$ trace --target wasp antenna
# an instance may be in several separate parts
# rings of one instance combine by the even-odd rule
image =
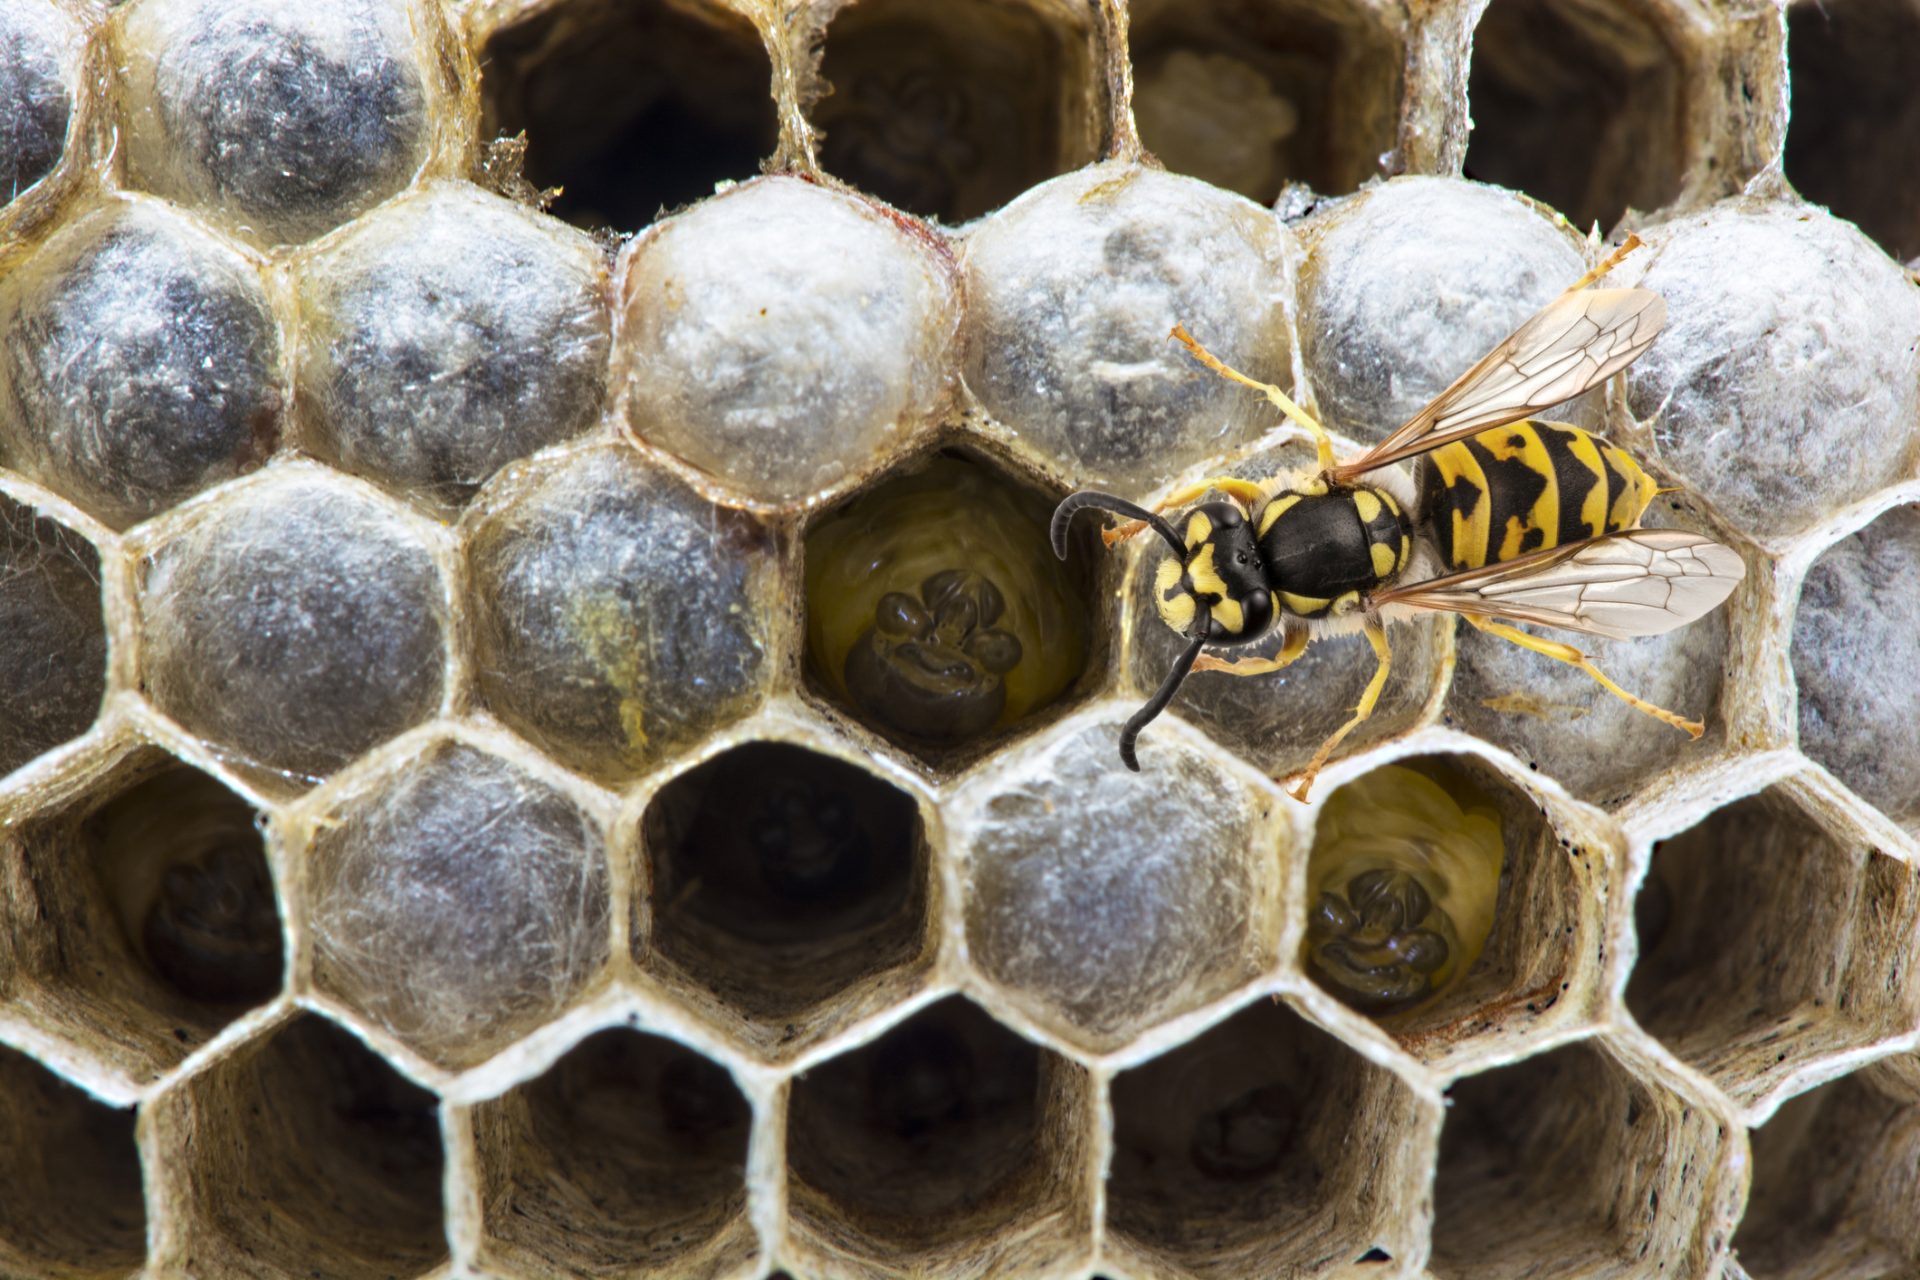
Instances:
[[[1140,772],[1135,743],[1140,732],[1167,707],[1197,659],[1206,641],[1204,616],[1200,631],[1181,654],[1152,698],[1125,723],[1119,738],[1119,752],[1123,763],[1134,772]]]
[[[1073,516],[1082,510],[1090,508],[1108,511],[1131,519],[1144,521],[1158,533],[1178,555],[1184,556],[1186,548],[1170,523],[1159,515],[1118,497],[1097,491],[1086,490],[1071,494],[1059,504],[1052,519],[1050,533],[1052,548],[1062,561],[1068,557],[1068,532]]]

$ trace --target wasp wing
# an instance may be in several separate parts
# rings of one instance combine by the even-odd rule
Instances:
[[[1335,480],[1348,481],[1370,470],[1538,413],[1588,390],[1637,359],[1651,345],[1665,321],[1665,303],[1659,295],[1644,289],[1575,289],[1542,309],[1384,441],[1333,470]]]
[[[1497,617],[1613,638],[1658,635],[1693,621],[1722,603],[1745,574],[1740,555],[1702,535],[1677,530],[1636,529],[1551,549],[1375,594],[1370,603]]]

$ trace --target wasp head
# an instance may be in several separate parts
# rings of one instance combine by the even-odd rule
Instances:
[[[1204,616],[1204,641],[1221,646],[1244,643],[1263,636],[1274,619],[1273,601],[1252,526],[1237,504],[1215,501],[1192,508],[1182,521],[1179,555],[1162,561],[1156,573],[1154,600],[1160,616],[1174,631],[1190,636],[1196,633],[1196,621]]]

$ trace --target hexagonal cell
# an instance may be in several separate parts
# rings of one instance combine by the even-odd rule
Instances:
[[[1444,178],[1404,176],[1332,206],[1300,229],[1310,251],[1300,280],[1302,353],[1324,422],[1362,442],[1377,442],[1410,417],[1532,315],[1580,277],[1587,267],[1569,234],[1512,192]],[[1602,426],[1600,396],[1594,392],[1538,416],[1594,429]]]
[[[1471,177],[1522,190],[1563,213],[1579,228],[1613,226],[1628,208],[1651,211],[1677,196],[1690,159],[1684,100],[1687,61],[1660,5],[1641,0],[1626,4],[1589,0],[1493,0],[1475,26],[1468,95],[1474,128],[1464,164]]]
[[[971,781],[948,810],[949,832],[965,853],[965,923],[972,961],[1009,992],[1023,1013],[1096,1052],[1119,1048],[1144,1028],[1223,996],[1271,964],[1279,927],[1279,870],[1288,842],[1271,811],[1273,799],[1178,736],[1164,731],[1142,741],[1142,774],[1129,773],[1117,760],[1118,715],[1098,723],[1071,725],[1033,745],[998,772]]]
[[[643,836],[650,872],[651,934],[635,946],[640,959],[704,1005],[720,1002],[720,1013],[764,1053],[788,1056],[845,1022],[898,1000],[908,976],[899,971],[927,958],[928,856],[917,806],[910,796],[850,763],[783,743],[763,742],[737,747],[677,777],[655,796],[644,817]]]
[[[764,502],[814,498],[899,444],[943,402],[953,379],[952,355],[959,305],[953,268],[945,248],[875,205],[796,177],[779,176],[745,184],[667,222],[635,244],[626,257],[620,298],[625,317],[617,380],[624,386],[629,424],[635,433]]]
[[[0,493],[0,634],[8,638],[0,648],[0,775],[4,775],[44,751],[86,731],[98,712],[105,689],[107,639],[102,611],[99,554],[82,536]]]
[[[1114,1149],[1107,1191],[1107,1227],[1128,1245],[1178,1266],[1183,1274],[1219,1276],[1340,1274],[1375,1250],[1391,1258],[1416,1250],[1427,1209],[1421,1204],[1439,1116],[1437,1105],[1423,1102],[1388,1070],[1364,1060],[1284,1006],[1263,998],[1201,1036],[1113,1080]]]
[[[536,187],[561,189],[551,212],[577,226],[638,230],[665,210],[711,195],[718,183],[754,176],[777,142],[772,69],[758,33],[747,18],[708,0],[565,0],[561,3],[527,7],[531,16],[493,32],[481,50],[486,127],[493,133],[528,136],[526,176]]]
[[[1142,143],[1170,168],[1271,205],[1286,183],[1297,182],[1323,193],[1346,194],[1381,171],[1394,147],[1405,50],[1402,35],[1389,11],[1360,0],[1324,5],[1293,0],[1255,5],[1230,1],[1145,0],[1131,7],[1130,44],[1135,71],[1132,106]]]
[[[566,763],[605,780],[620,781],[752,709],[769,678],[764,620],[773,609],[775,545],[771,532],[751,515],[712,505],[622,447],[598,447],[511,472],[481,498],[469,550],[476,616],[473,620],[478,689],[492,711]]]
[[[1430,1270],[1435,1277],[1491,1280],[1548,1274],[1639,1279],[1657,1273],[1701,1275],[1716,1247],[1714,1213],[1735,1175],[1726,1124],[1655,1081],[1638,1076],[1602,1043],[1590,1040],[1462,1080],[1451,1087],[1434,1188],[1435,1219]]]
[[[608,958],[609,910],[604,830],[568,796],[508,763],[462,744],[440,742],[404,764],[391,764],[332,801],[307,853],[306,896],[313,941],[313,980],[434,1061],[457,1069],[473,1065],[564,1008]]]
[[[63,492],[110,523],[122,525],[144,518],[212,484],[258,465],[275,444],[284,397],[278,328],[254,264],[196,223],[155,200],[117,201],[63,229],[0,289],[0,323],[5,395],[0,401],[0,450],[11,464]]]
[[[807,671],[812,683],[870,727],[939,763],[977,755],[990,741],[1066,696],[1088,672],[1097,542],[1084,530],[1078,553],[1063,565],[1050,548],[1048,529],[1054,502],[963,455],[941,455],[904,470],[813,524],[806,534]]]
[[[394,1280],[427,1272],[447,1256],[441,1208],[444,1157],[435,1096],[408,1082],[354,1037],[313,1015],[303,1015],[220,1060],[152,1104],[154,1134],[170,1177],[181,1268],[211,1280],[322,1275],[348,1280]]]
[[[347,0],[322,6],[286,6],[274,0],[144,0],[121,11],[116,32],[127,175],[132,185],[217,214],[238,232],[264,244],[305,241],[344,222],[402,188],[426,159],[431,141],[430,99],[434,86],[423,69],[423,43],[437,35],[434,14],[414,0]]]
[[[1102,86],[1094,64],[1092,11],[1020,0],[865,0],[839,8],[826,31],[820,69],[825,92],[809,113],[822,133],[820,163],[834,175],[909,212],[955,224],[982,215],[1048,178],[1093,161],[1101,145]]]
[[[1752,1137],[1754,1181],[1734,1245],[1745,1268],[1766,1280],[1811,1280],[1821,1276],[1902,1276],[1920,1269],[1920,1219],[1913,1211],[1920,1175],[1920,1078],[1909,1062],[1905,1072],[1882,1066],[1869,1068],[1788,1101]]]
[[[258,812],[212,778],[149,748],[116,759],[80,761],[60,783],[57,803],[35,814],[8,814],[0,842],[6,884],[4,928],[11,941],[10,1002],[29,1020],[84,1044],[116,1070],[141,1083],[163,1073],[253,1005],[269,1000],[282,986],[283,952],[280,923]]]
[[[920,1011],[876,1040],[804,1073],[792,1085],[787,1126],[790,1214],[794,1245],[823,1256],[827,1274],[955,1276],[1039,1273],[1081,1248],[1090,1234],[1087,1143],[1093,1118],[1087,1073],[998,1025],[980,1008],[957,996]],[[981,1241],[994,1240],[990,1266],[984,1264]]]
[[[1920,257],[1920,190],[1904,160],[1907,142],[1920,128],[1920,107],[1909,90],[1899,52],[1920,40],[1920,11],[1908,0],[1856,0],[1844,5],[1826,5],[1797,0],[1787,6],[1787,51],[1791,82],[1791,110],[1785,145],[1785,173],[1798,191],[1860,227],[1897,260]]]
[[[1905,475],[1913,454],[1910,436],[1885,424],[1920,420],[1920,384],[1911,375],[1912,350],[1920,343],[1920,293],[1902,270],[1854,228],[1813,208],[1740,197],[1643,233],[1652,253],[1636,254],[1616,274],[1622,282],[1653,289],[1667,300],[1668,324],[1653,348],[1627,371],[1628,407],[1650,430],[1657,462],[1671,476],[1711,502],[1728,522],[1772,547]],[[1756,260],[1769,264],[1763,273],[1747,269]]]
[[[440,573],[420,531],[389,509],[324,472],[290,467],[206,509],[146,553],[141,565],[140,599],[148,692],[158,706],[262,783],[280,789],[303,787],[432,713],[442,701],[446,597]]]
[[[1182,323],[1220,358],[1255,377],[1291,386],[1286,315],[1285,231],[1267,210],[1190,178],[1109,162],[1050,180],[981,224],[965,240],[967,385],[988,411],[1073,479],[1146,490],[1185,468],[1253,438],[1276,419],[1264,400],[1201,368],[1168,334]]]
[[[1920,683],[1886,678],[1886,673],[1915,670],[1910,661],[1920,660],[1920,605],[1909,586],[1920,576],[1920,508],[1902,507],[1890,511],[1865,528],[1829,548],[1810,569],[1802,586],[1794,622],[1792,660],[1798,695],[1800,748],[1896,821],[1911,825],[1920,819],[1920,798],[1912,784],[1920,769]]]
[[[1640,787],[1675,767],[1708,760],[1726,734],[1719,712],[1731,625],[1729,608],[1717,608],[1694,623],[1659,636],[1617,640],[1522,627],[1556,639],[1572,642],[1617,684],[1653,704],[1705,724],[1707,737],[1699,741],[1610,694],[1582,671],[1465,625],[1458,627],[1456,667],[1444,710],[1447,723],[1508,749],[1582,798],[1609,807],[1621,805]],[[1712,529],[1689,504],[1664,498],[1648,509],[1643,525],[1652,528],[1682,528],[1711,535]]]
[[[1911,1027],[1920,1016],[1920,984],[1909,971],[1913,940],[1920,923],[1920,887],[1911,866],[1821,829],[1791,794],[1776,788],[1708,815],[1700,824],[1656,846],[1635,910],[1641,953],[1625,993],[1628,1006],[1641,1025],[1714,1081],[1741,1106],[1760,1112],[1824,1059],[1862,1048]]]
[[[422,195],[369,216],[301,266],[297,279],[303,318],[298,390],[309,428],[308,447],[346,468],[449,505],[462,502],[501,464],[581,431],[596,418],[604,394],[609,338],[604,254],[590,240],[509,201],[460,184],[435,183]]]
[[[481,1260],[527,1276],[715,1277],[734,1273],[757,1249],[745,1208],[750,1108],[725,1069],[669,1039],[615,1028],[588,1037],[538,1077],[471,1111],[480,1164],[480,1195],[486,1235]]]
[[[1380,1022],[1409,1052],[1442,1069],[1459,1070],[1467,1061],[1522,1052],[1530,1039],[1583,1016],[1598,1001],[1605,922],[1601,906],[1610,896],[1612,860],[1605,844],[1563,838],[1549,825],[1539,804],[1485,761],[1473,756],[1424,756],[1397,761],[1337,790],[1320,813],[1308,874],[1308,928],[1301,959],[1310,976],[1333,995]]]
[[[9,203],[49,174],[60,160],[76,108],[79,33],[66,15],[49,0],[28,0],[10,5],[0,15],[0,118],[9,122],[0,136],[0,207]]]
[[[0,1268],[25,1280],[66,1280],[70,1277],[120,1275],[139,1268],[146,1252],[146,1217],[140,1160],[135,1141],[133,1111],[106,1107],[25,1056],[0,1047]]]

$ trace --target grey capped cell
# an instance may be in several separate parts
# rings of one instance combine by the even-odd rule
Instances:
[[[1134,166],[1104,163],[1044,183],[980,224],[965,241],[967,385],[991,414],[1078,479],[1149,489],[1202,459],[1244,442],[1277,418],[1258,397],[1201,369],[1169,336],[1180,323],[1223,359],[1257,377],[1289,384],[1283,246],[1288,234],[1267,210],[1194,180]]]
[[[0,8],[0,189],[0,206],[4,206],[50,173],[60,158],[75,110],[72,47],[77,41],[70,21],[47,0],[18,0]]]
[[[428,20],[409,0],[333,0],[326,4],[283,4],[275,0],[152,0],[128,8],[120,33],[129,175],[137,186],[221,213],[262,243],[299,242],[331,229],[404,186],[426,157],[430,128],[427,89],[413,44]]]
[[[298,378],[318,447],[351,470],[449,502],[462,501],[501,464],[585,429],[599,409],[604,387],[608,334],[601,253],[585,237],[496,196],[450,182],[374,214],[302,266],[299,277],[303,321]]]
[[[950,265],[925,237],[860,199],[787,176],[746,184],[668,222],[633,248],[622,287],[626,320],[622,358],[631,424],[638,434],[762,500],[808,497],[837,483],[896,444],[928,415],[948,384],[957,299]]]
[[[257,271],[238,252],[161,203],[143,200],[109,205],[60,233],[0,289],[0,366],[8,386],[0,408],[0,450],[17,466],[116,525],[136,521],[258,463],[273,446],[284,396],[279,367],[280,336]]]
[[[148,692],[164,712],[233,753],[236,763],[303,785],[428,716],[440,703],[444,657],[444,589],[431,556],[415,531],[385,507],[323,474],[300,471],[274,477],[234,494],[149,554],[140,591]]]
[[[348,797],[333,813],[309,857],[309,908],[315,937],[315,980],[430,1057],[459,1066],[470,1065],[556,1012],[606,957],[608,907],[603,834],[595,822],[563,794],[501,760],[463,745],[442,743],[400,772],[385,772],[374,789]]]
[[[101,603],[98,553],[75,533],[0,495],[0,635],[6,638],[0,645],[0,775],[10,771],[42,751],[84,732],[96,717],[104,691],[107,641]]]

